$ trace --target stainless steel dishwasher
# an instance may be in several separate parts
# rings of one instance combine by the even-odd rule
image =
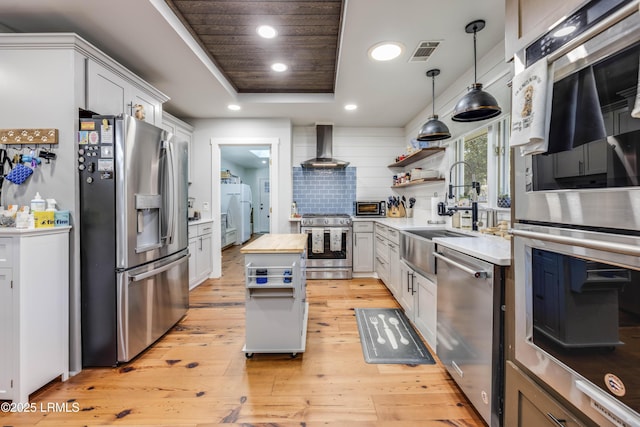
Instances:
[[[502,344],[503,330],[503,294],[504,268],[439,245],[435,254],[438,281],[437,304],[437,355],[450,374],[489,426],[496,427],[501,425],[502,402],[503,354]]]

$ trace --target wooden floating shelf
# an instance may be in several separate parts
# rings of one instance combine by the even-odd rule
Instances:
[[[31,144],[58,144],[58,129],[0,129],[0,144],[11,145],[18,144],[22,145]]]
[[[423,159],[430,156],[437,154],[446,150],[446,148],[442,147],[434,147],[430,148],[424,148],[410,155],[402,160],[389,165],[387,167],[402,167],[413,163]]]
[[[441,181],[445,181],[445,179],[443,178],[425,178],[423,179],[419,179],[411,181],[407,183],[392,185],[391,188],[396,188],[405,187],[423,184]]]

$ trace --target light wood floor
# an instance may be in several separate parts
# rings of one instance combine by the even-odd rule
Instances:
[[[87,369],[63,383],[57,380],[30,396],[37,412],[17,414],[0,413],[0,426],[132,425],[277,427],[300,426],[380,426],[384,427],[449,426],[460,427],[485,426],[481,419],[440,365],[400,365],[368,364],[364,362],[353,309],[357,307],[397,307],[395,300],[377,279],[362,279],[308,282],[308,297],[310,309],[306,352],[293,359],[289,355],[259,354],[248,360],[242,351],[244,343],[244,297],[242,261],[238,245],[223,252],[223,278],[206,282],[191,292],[191,307],[186,318],[147,351],[130,363],[116,368]],[[69,412],[47,411],[48,405],[66,403]]]

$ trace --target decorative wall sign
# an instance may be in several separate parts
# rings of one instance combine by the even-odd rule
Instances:
[[[58,129],[0,129],[0,144],[58,144]]]

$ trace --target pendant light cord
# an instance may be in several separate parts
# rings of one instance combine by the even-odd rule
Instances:
[[[432,116],[435,117],[435,75],[433,75],[432,78]]]
[[[477,30],[474,26],[473,39],[474,37],[474,83],[476,83],[478,82],[477,75],[477,61],[476,42],[476,38]]]

